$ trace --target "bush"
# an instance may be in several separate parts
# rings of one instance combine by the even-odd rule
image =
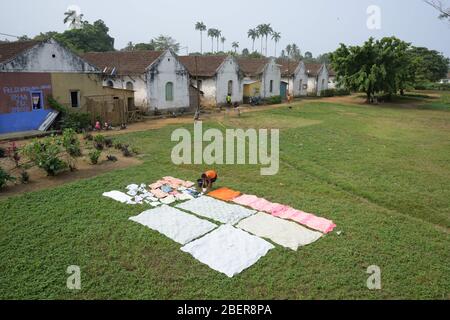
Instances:
[[[91,133],[85,132],[83,135],[83,139],[87,141],[93,141],[93,135]]]
[[[105,138],[104,140],[104,144],[107,148],[111,148],[113,145],[113,140],[110,138]]]
[[[6,157],[7,152],[5,151],[7,150],[2,147],[0,147],[0,158],[2,158]]]
[[[322,90],[320,95],[322,96],[320,97],[332,97],[336,95],[336,90],[332,89],[324,89],[326,90]]]
[[[98,161],[101,154],[101,151],[99,150],[94,150],[89,153],[89,158],[91,162],[91,164],[94,164],[92,165],[98,164]]]
[[[121,150],[123,146],[124,145],[120,142],[115,142],[114,144],[114,148],[118,150]]]
[[[80,142],[74,129],[66,129],[63,131],[62,142],[64,147],[66,151],[70,156],[75,157],[79,157],[82,155],[80,146]]]
[[[338,96],[346,96],[351,94],[350,90],[342,88],[337,88],[339,89],[335,89],[335,95]]]
[[[9,175],[4,169],[0,167],[0,189],[6,186],[7,182],[10,181],[14,181],[15,179],[15,178]]]
[[[266,101],[268,104],[278,104],[282,103],[282,99],[281,96],[274,96],[267,98]]]
[[[48,137],[41,140],[37,140],[25,146],[23,150],[23,154],[29,158],[35,165],[42,169],[46,171],[49,176],[53,176],[57,174],[61,171],[67,168],[67,163],[60,159],[60,155],[63,151],[60,141],[53,137]]]
[[[105,145],[105,140],[106,140],[104,136],[99,134],[94,137],[94,147],[98,150],[103,150]]]
[[[317,97],[317,93],[315,92],[307,92],[307,97]]]
[[[133,154],[132,153],[129,149],[129,146],[127,145],[123,145],[121,149],[123,156],[128,157],[132,157]]]
[[[50,97],[46,100],[48,100],[49,106],[54,110],[59,111],[61,115],[60,128],[63,129],[72,129],[80,133],[84,130],[89,128],[91,124],[90,117],[89,113],[75,112],[70,112],[67,108],[60,104],[54,99]]]
[[[30,177],[27,171],[25,170],[24,169],[21,173],[20,178],[21,183],[23,184],[27,184],[29,182],[30,178]]]
[[[84,130],[88,129],[91,125],[90,119],[90,115],[88,113],[76,112],[70,112],[64,116],[61,122],[61,129],[72,129],[80,133]]]

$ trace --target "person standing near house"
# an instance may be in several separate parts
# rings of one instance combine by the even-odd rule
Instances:
[[[226,98],[226,102],[228,107],[231,107],[232,103],[232,98],[230,93],[228,93]]]

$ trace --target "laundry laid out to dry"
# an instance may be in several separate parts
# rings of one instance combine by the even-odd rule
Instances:
[[[162,179],[148,185],[144,183],[127,185],[124,192],[116,190],[104,193],[103,196],[113,199],[123,204],[149,206],[154,208],[144,211],[130,220],[156,231],[183,246],[180,249],[211,268],[228,276],[232,277],[253,265],[277,245],[296,251],[299,247],[312,244],[335,228],[333,221],[280,204],[252,195],[247,195],[225,187],[210,192],[206,195],[196,189],[195,183],[172,177],[163,177]]]

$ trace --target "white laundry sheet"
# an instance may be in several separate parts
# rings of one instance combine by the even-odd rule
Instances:
[[[131,220],[157,231],[171,239],[183,245],[206,234],[218,226],[206,220],[201,219],[172,207],[163,204],[161,207],[155,208],[144,212],[137,216],[128,218]]]
[[[221,222],[221,223],[234,224],[243,219],[252,215],[257,212],[255,210],[251,210],[235,204],[231,204],[206,196],[200,197],[178,205],[177,207],[187,211],[189,211],[201,216],[202,216]]]
[[[122,192],[118,191],[112,191],[110,192],[106,192],[102,194],[104,196],[120,202],[122,203],[131,204],[136,204],[135,200],[134,202],[132,197]]]
[[[262,257],[266,255],[268,251],[274,248],[272,244],[258,237],[251,235],[244,231],[237,229],[230,225],[222,225],[222,226],[203,237],[188,244],[181,248],[182,251],[189,253],[195,258],[215,270],[225,274],[230,278],[253,265]]]
[[[310,230],[297,224],[297,223],[281,219],[265,213],[257,213],[257,214],[243,220],[238,223],[237,227],[260,237],[266,238],[284,247],[286,247],[296,251],[299,246],[304,246],[312,243],[319,239],[322,235],[322,233]]]

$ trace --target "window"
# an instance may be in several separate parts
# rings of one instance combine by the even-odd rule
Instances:
[[[325,79],[322,79],[322,90],[325,86]]]
[[[80,92],[78,91],[71,91],[70,94],[71,101],[71,105],[73,108],[77,108],[80,107]]]
[[[233,94],[233,81],[231,80],[229,81],[228,82],[228,94],[231,95]]]
[[[134,90],[134,88],[133,83],[129,81],[129,82],[126,83],[126,89],[129,90]]]
[[[112,80],[108,80],[107,82],[107,86],[113,88],[114,86],[114,84]]]
[[[173,83],[171,82],[167,82],[169,83],[166,83],[165,94],[166,92],[166,101],[173,101]]]
[[[301,92],[303,85],[303,79],[300,79],[299,85],[299,89]]]
[[[269,90],[271,94],[273,91],[273,80],[270,80],[270,89]]]

